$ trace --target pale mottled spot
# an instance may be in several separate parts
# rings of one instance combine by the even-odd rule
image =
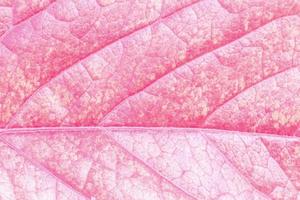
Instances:
[[[179,57],[178,55],[179,60],[181,60],[181,61],[185,59],[186,57],[185,51],[180,51],[179,53]]]
[[[112,4],[116,1],[114,0],[97,0],[97,3],[101,6],[107,6]]]
[[[155,80],[156,76],[154,73],[150,73],[148,76],[151,81]]]
[[[295,124],[300,120],[300,112],[297,112],[297,113],[293,115],[290,119],[290,123]]]
[[[276,111],[272,113],[272,116],[273,120],[277,121],[280,125],[283,125],[287,123],[288,121],[288,117],[282,113],[277,111]]]

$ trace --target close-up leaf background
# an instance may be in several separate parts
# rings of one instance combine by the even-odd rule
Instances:
[[[90,0],[0,0],[0,200],[191,200],[244,200],[261,199],[300,200],[300,0]]]

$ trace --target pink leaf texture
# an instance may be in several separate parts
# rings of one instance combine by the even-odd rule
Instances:
[[[300,0],[70,0],[0,0],[0,200],[245,200],[300,200]]]

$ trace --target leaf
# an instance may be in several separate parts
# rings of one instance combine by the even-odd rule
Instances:
[[[68,186],[63,184],[60,180],[55,177],[50,175],[47,170],[42,167],[36,166],[37,164],[30,162],[30,158],[28,158],[17,150],[15,150],[13,146],[1,141],[0,146],[0,154],[1,158],[0,165],[0,174],[1,178],[0,185],[0,198],[5,200],[8,199],[10,200],[15,199],[62,199],[83,200],[88,198],[79,193]]]
[[[51,3],[55,1],[56,0],[46,0],[34,1],[18,0],[14,0],[13,3],[12,7],[14,16],[13,19],[14,24],[20,23],[21,22],[27,19],[33,15],[35,15],[39,12],[43,11],[43,9],[47,8]]]
[[[191,195],[183,191],[168,180],[135,157],[120,146],[110,137],[106,135],[105,130],[99,130],[91,128],[83,129],[78,128],[66,129],[54,129],[21,131],[9,131],[2,136],[8,143],[13,144],[20,151],[33,160],[38,161],[40,165],[44,166],[68,185],[70,185],[76,190],[88,197],[93,197],[97,199],[143,199],[144,196],[149,199],[194,199]],[[21,196],[16,198],[20,200]]]
[[[170,8],[155,0],[149,1],[126,1],[117,3],[104,7],[94,0],[82,1],[68,1],[58,1],[54,3],[48,8],[13,28],[2,40],[1,51],[7,48],[11,52],[0,56],[0,62],[9,62],[13,71],[4,71],[1,78],[5,84],[1,88],[4,94],[10,93],[4,97],[1,97],[1,104],[6,105],[1,107],[1,125],[4,126],[8,121],[18,110],[21,105],[39,88],[50,80],[59,73],[63,73],[64,69],[104,47],[135,31],[159,20],[170,13],[175,8],[179,9],[190,4],[190,1],[183,0],[176,2],[168,2],[167,4]],[[68,14],[68,10],[75,11]],[[131,12],[132,9],[140,12]],[[119,13],[121,9],[125,13]]]
[[[37,166],[43,166],[65,183],[86,196],[98,199],[141,199],[148,198],[153,200],[158,199],[212,199],[216,198],[257,199],[296,199],[299,194],[300,175],[297,164],[293,167],[287,165],[283,167],[277,160],[285,161],[286,157],[280,158],[274,154],[279,151],[271,146],[282,145],[297,151],[290,151],[289,162],[294,163],[299,163],[299,152],[300,144],[298,138],[285,138],[259,134],[246,134],[238,132],[198,129],[144,128],[105,128],[89,127],[83,128],[75,127],[71,128],[12,129],[2,132],[2,138],[31,160],[38,162]],[[290,181],[289,174],[293,177]]]
[[[8,1],[0,2],[0,37],[8,30],[12,22],[12,13],[11,2],[10,0],[6,0]]]
[[[54,1],[54,0],[29,1],[23,0],[2,0],[0,3],[0,36],[1,36],[7,32],[19,23],[26,20],[33,15],[35,15],[46,7],[49,6],[50,3]]]
[[[274,0],[270,1],[182,0],[175,1],[139,0],[110,0],[8,1],[0,1],[0,21],[5,23],[0,28],[0,128],[0,200],[53,199],[57,200],[70,199],[133,199],[171,199],[298,199],[300,195],[300,142],[299,138],[300,102],[299,94],[300,90],[300,5],[298,1]]]
[[[260,28],[255,24],[251,25],[257,16],[252,12],[257,7],[251,7],[238,14],[233,14],[224,9],[218,2],[205,1],[195,4],[163,19],[158,23],[151,25],[112,44],[77,63],[53,78],[42,86],[22,104],[13,104],[13,109],[8,105],[7,119],[14,108],[17,113],[9,120],[8,127],[65,126],[96,125],[100,123],[108,125],[161,126],[181,126],[226,128],[243,127],[238,130],[288,134],[292,134],[295,130],[300,119],[297,100],[291,100],[291,113],[293,119],[289,121],[290,116],[278,108],[285,104],[285,99],[279,99],[273,104],[266,106],[262,105],[267,98],[260,100],[259,105],[253,105],[253,110],[258,109],[266,112],[243,117],[239,115],[249,111],[237,112],[236,118],[226,122],[215,119],[210,114],[220,108],[226,101],[234,101],[236,96],[245,90],[246,92],[267,78],[271,78],[281,72],[288,71],[293,68],[297,69],[299,62],[299,54],[297,49],[300,26],[298,15],[278,18],[274,15],[272,19],[261,21],[259,25],[266,24]],[[221,27],[216,23],[227,14],[226,20]],[[282,93],[287,94],[286,90],[295,86],[291,85],[284,88],[278,87]],[[282,117],[271,119],[270,116],[277,111]],[[246,100],[242,103],[247,107],[250,100]],[[212,122],[204,122],[209,115]],[[5,100],[12,102],[11,98],[9,94]],[[244,118],[249,118],[249,122],[244,122]],[[25,93],[16,96],[26,97]],[[181,28],[173,25],[182,24]],[[192,24],[186,26],[188,20]],[[206,11],[207,16],[201,16]],[[247,21],[248,27],[243,26]],[[243,119],[243,123],[237,119]],[[229,124],[232,120],[233,125]]]

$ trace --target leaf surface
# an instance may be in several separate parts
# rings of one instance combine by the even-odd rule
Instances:
[[[26,20],[30,17],[37,14],[38,13],[55,1],[56,0],[42,0],[38,1],[34,0],[1,0],[0,3],[0,37],[10,30],[19,23]]]
[[[281,149],[292,149],[296,151],[289,151],[289,163],[299,163],[299,152],[300,144],[298,138],[284,138],[258,134],[247,134],[236,132],[203,129],[145,128],[107,128],[87,127],[85,128],[52,128],[8,130],[2,133],[2,139],[11,144],[20,152],[44,167],[66,184],[71,186],[84,195],[98,199],[142,199],[142,194],[147,196],[151,199],[212,199],[216,198],[257,199],[296,199],[299,194],[299,171],[296,164],[282,166],[278,159],[284,163],[286,158],[277,155],[278,149],[274,148],[279,145],[285,145]]]
[[[0,0],[0,42],[0,146],[0,199],[9,200],[45,199],[49,200],[82,199],[100,200],[113,199],[143,200],[238,199],[285,199],[298,200],[300,196],[300,123],[300,3],[296,0],[274,0],[270,1],[256,0],[229,1],[225,0],[144,0],[72,0],[18,1]]]

